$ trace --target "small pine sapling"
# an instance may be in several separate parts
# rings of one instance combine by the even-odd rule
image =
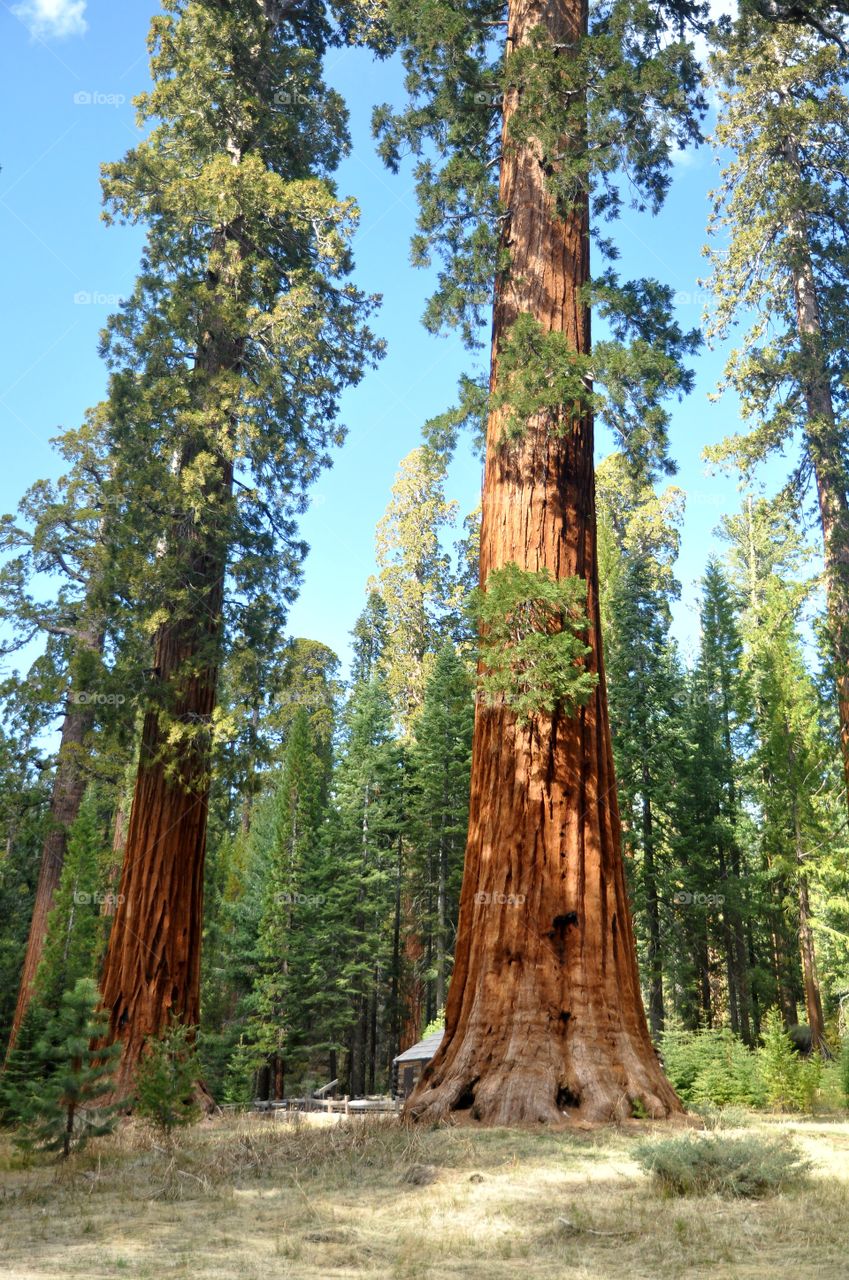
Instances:
[[[63,994],[59,1012],[51,1021],[35,1052],[39,1061],[48,1073],[46,1079],[19,1095],[21,1130],[14,1141],[26,1150],[58,1151],[63,1159],[84,1145],[88,1139],[110,1133],[117,1120],[118,1104],[107,1104],[107,1096],[113,1092],[111,1073],[118,1048],[101,1044],[109,1023],[106,1015],[98,1010],[99,994],[96,983],[91,978],[80,978],[72,989]]]
[[[796,1111],[811,1112],[820,1082],[822,1065],[820,1057],[800,1058],[793,1046],[792,1039],[785,1030],[779,1012],[774,1009],[767,1014],[760,1057],[761,1071],[768,1103],[775,1108]]]
[[[169,1137],[174,1129],[194,1122],[198,1117],[199,1109],[195,1093],[195,1084],[199,1077],[200,1069],[193,1037],[195,1029],[175,1021],[156,1038],[149,1041],[147,1051],[140,1064],[137,1075],[137,1094],[136,1109],[138,1114],[150,1120],[164,1136]]]

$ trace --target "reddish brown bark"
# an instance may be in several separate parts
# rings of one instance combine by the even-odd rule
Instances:
[[[122,1096],[132,1088],[136,1068],[147,1039],[158,1034],[171,1016],[189,1025],[198,1025],[203,898],[203,876],[207,823],[211,719],[217,692],[217,666],[214,656],[220,639],[224,568],[222,548],[207,545],[184,528],[180,544],[198,613],[162,626],[157,636],[154,665],[157,680],[169,694],[169,716],[164,719],[155,708],[146,714],[118,898],[102,978],[103,1003],[110,1015],[110,1035],[124,1041],[120,1064],[115,1076],[116,1092]],[[182,740],[176,751],[170,739],[170,725],[207,730]],[[230,492],[232,471],[222,463],[217,501]]]
[[[408,895],[403,901],[403,927],[404,935],[402,969],[402,992],[401,996],[403,1015],[399,1052],[403,1052],[417,1042],[420,1037],[423,1025],[425,990],[421,972],[424,950],[422,938],[416,923],[413,904]]]
[[[188,425],[175,458],[175,471],[182,474],[204,453],[216,458],[198,498],[201,520],[189,510],[173,525],[164,551],[176,571],[176,599],[192,601],[157,631],[153,669],[165,711],[155,702],[145,716],[118,901],[106,955],[101,986],[104,1006],[110,1014],[110,1038],[124,1040],[120,1062],[114,1078],[118,1096],[129,1096],[147,1040],[159,1034],[171,1017],[193,1027],[200,1022],[200,966],[203,913],[203,885],[210,778],[212,717],[217,698],[219,653],[223,630],[223,606],[233,483],[233,418],[220,406],[219,374],[241,372],[245,339],[229,330],[218,308],[241,294],[241,265],[250,247],[239,218],[213,232],[207,275],[210,297],[207,313],[200,318],[196,359],[191,379],[194,403],[210,421],[219,420],[219,430],[195,432]],[[229,138],[225,147],[233,165],[241,163],[242,148]],[[199,1083],[196,1087],[202,1106],[212,1107],[212,1100]]]
[[[86,786],[86,778],[82,763],[86,738],[93,722],[93,714],[86,704],[71,700],[63,721],[57,764],[52,791],[48,829],[43,844],[40,870],[16,1007],[6,1055],[13,1049],[22,1022],[30,1003],[46,939],[48,919],[60,880],[70,829],[78,814]]]
[[[489,1124],[561,1122],[568,1117],[601,1122],[634,1114],[635,1103],[655,1118],[683,1109],[663,1074],[649,1037],[641,996],[621,852],[621,838],[601,650],[593,463],[593,425],[590,417],[533,420],[517,443],[504,443],[502,413],[490,415],[483,493],[480,579],[507,563],[586,580],[591,651],[587,664],[600,677],[593,699],[575,715],[557,714],[520,722],[505,707],[478,700],[474,729],[470,822],[454,970],[447,1002],[445,1040],[406,1108],[410,1119],[439,1120],[458,1110]],[[589,271],[589,220],[585,199],[563,218],[555,211],[545,180],[546,160],[534,144],[512,149],[506,132],[516,99],[506,102],[500,196],[508,215],[502,238],[511,255],[510,271],[497,281],[494,313],[492,385],[497,385],[499,347],[518,315],[529,312],[545,330],[563,332],[578,352],[590,351],[590,316],[579,295]],[[577,3],[512,0],[509,7],[508,48],[527,42],[530,30],[542,24],[560,49],[573,47],[586,27],[586,9]]]

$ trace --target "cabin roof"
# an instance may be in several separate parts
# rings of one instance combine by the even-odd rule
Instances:
[[[393,1061],[397,1063],[425,1060],[429,1060],[433,1058],[443,1038],[444,1030],[440,1029],[427,1036],[397,1056]]]

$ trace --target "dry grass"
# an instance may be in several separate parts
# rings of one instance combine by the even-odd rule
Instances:
[[[408,1132],[390,1118],[317,1129],[250,1115],[201,1123],[163,1150],[144,1129],[130,1125],[63,1166],[20,1156],[7,1144],[0,1145],[0,1275],[11,1280],[109,1280],[113,1277],[153,1280],[187,1277],[197,1280],[360,1280],[533,1280],[568,1275],[589,1280],[695,1280],[705,1276],[741,1279],[847,1274],[845,1225],[849,1217],[849,1123],[752,1119],[746,1130],[781,1127],[792,1132],[816,1165],[810,1185],[794,1193],[760,1202],[734,1202],[711,1197],[672,1201],[657,1194],[629,1155],[636,1142],[654,1129],[646,1124],[586,1133],[538,1133],[452,1129]]]

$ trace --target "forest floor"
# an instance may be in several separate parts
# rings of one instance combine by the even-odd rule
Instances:
[[[206,1121],[177,1136],[169,1149],[135,1123],[62,1163],[20,1154],[4,1139],[0,1140],[0,1276],[13,1280],[109,1280],[113,1277],[154,1280],[188,1277],[197,1280],[361,1280],[540,1280],[568,1275],[589,1280],[694,1280],[698,1277],[773,1280],[777,1277],[849,1276],[846,1229],[849,1218],[849,1121],[752,1117],[746,1131],[790,1131],[815,1164],[808,1186],[766,1200],[725,1200],[718,1197],[665,1198],[631,1157],[634,1145],[659,1128],[639,1121],[618,1129],[554,1133],[458,1128],[410,1132],[393,1118],[360,1120],[324,1129],[249,1115]]]

